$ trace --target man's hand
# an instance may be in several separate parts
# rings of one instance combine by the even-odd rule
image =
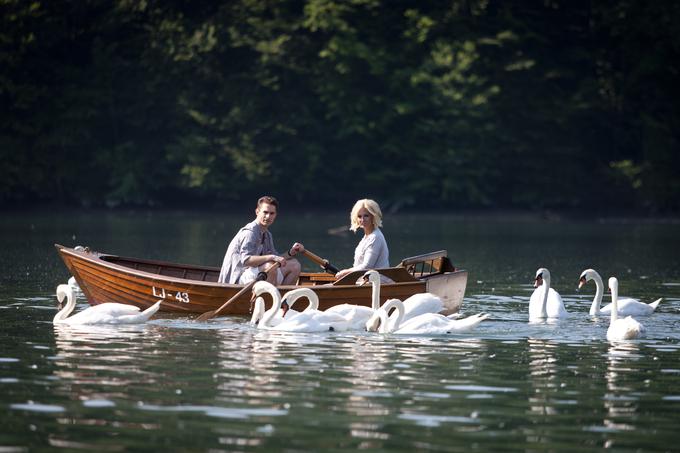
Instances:
[[[285,257],[282,256],[272,255],[270,261],[276,262],[280,263],[280,264],[282,268],[285,267],[287,262]]]

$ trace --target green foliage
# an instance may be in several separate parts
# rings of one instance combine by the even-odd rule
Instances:
[[[237,0],[232,2],[130,1],[30,2],[3,0],[0,6],[0,152],[5,176],[0,181],[0,203],[57,201],[110,206],[232,201],[267,193],[306,204],[349,203],[367,195],[393,206],[539,208],[633,208],[659,212],[680,210],[680,180],[674,170],[679,167],[678,38],[674,26],[680,19],[680,6],[667,2],[652,4],[638,0],[586,3],[557,0],[523,5],[490,0],[417,1],[353,0]]]

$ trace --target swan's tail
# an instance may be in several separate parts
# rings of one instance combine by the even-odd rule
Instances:
[[[155,304],[143,311],[137,314],[120,316],[117,321],[117,323],[122,324],[129,324],[144,323],[159,310],[162,300],[158,300]]]
[[[480,313],[458,320],[454,321],[453,327],[451,330],[455,332],[467,331],[475,328],[483,321],[489,318],[489,315],[485,313]]]
[[[141,315],[145,317],[147,320],[152,316],[159,310],[162,300],[158,300],[155,304],[145,310],[141,312]]]
[[[647,304],[655,310],[657,308],[659,304],[662,300],[662,298],[660,298],[655,301],[649,304]]]

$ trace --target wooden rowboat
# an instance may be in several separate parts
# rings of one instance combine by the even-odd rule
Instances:
[[[204,313],[218,308],[242,289],[243,285],[216,283],[221,268],[181,264],[117,256],[93,251],[86,247],[71,248],[55,244],[59,254],[91,305],[107,302],[116,302],[130,304],[145,309],[162,299],[160,311],[186,313]],[[455,268],[448,259],[446,250],[404,259],[397,267],[376,270],[395,282],[381,285],[381,303],[390,298],[404,299],[416,293],[431,292],[443,299],[446,314],[457,312],[462,302],[467,282],[467,271]],[[348,303],[371,306],[372,289],[370,285],[359,285],[355,283],[364,273],[359,270],[336,281],[333,275],[325,273],[302,273],[296,285],[278,287],[283,294],[300,286],[312,286],[320,299],[319,308],[323,310],[339,304]],[[222,312],[222,315],[247,315],[250,308],[250,294],[246,293]]]

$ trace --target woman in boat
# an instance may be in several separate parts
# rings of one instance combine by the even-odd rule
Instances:
[[[377,202],[370,199],[362,199],[357,201],[352,209],[350,216],[351,222],[350,230],[356,232],[360,227],[364,232],[364,236],[355,249],[353,267],[340,270],[335,277],[339,279],[352,272],[356,271],[389,267],[389,250],[385,239],[380,229],[382,225],[382,212]]]

